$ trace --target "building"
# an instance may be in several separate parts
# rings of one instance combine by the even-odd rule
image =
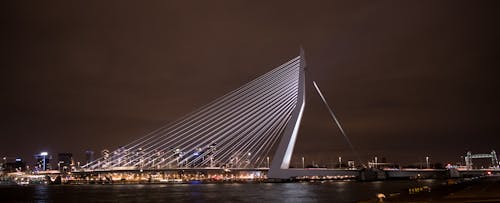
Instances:
[[[71,171],[74,164],[73,161],[72,153],[59,153],[58,156],[58,167],[59,171],[64,172]]]
[[[35,159],[35,170],[42,171],[51,170],[51,166],[50,161],[52,158],[53,157],[49,156],[48,152],[41,152],[40,154],[36,154],[34,155]]]
[[[90,150],[86,150],[88,151],[85,151],[85,162],[86,160],[85,164],[87,164],[93,161],[94,161],[94,151]]]
[[[4,172],[8,172],[25,171],[26,169],[26,163],[20,158],[16,158],[13,160],[6,160],[2,167]]]

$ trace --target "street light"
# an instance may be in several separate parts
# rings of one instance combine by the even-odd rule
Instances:
[[[302,157],[302,168],[305,168],[305,159],[306,158]]]
[[[426,156],[426,167],[429,168],[429,156]]]

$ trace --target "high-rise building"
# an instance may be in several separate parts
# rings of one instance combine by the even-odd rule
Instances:
[[[86,150],[88,151],[85,151],[85,157],[86,157],[85,161],[86,161],[85,163],[87,164],[93,161],[94,161],[94,151],[90,150]]]
[[[73,164],[74,166],[73,162],[72,153],[59,153],[58,156],[58,169],[63,172],[70,171],[71,171]]]
[[[34,156],[36,161],[35,164],[35,170],[43,171],[48,170],[52,169],[51,168],[50,162],[51,158],[47,152],[42,152],[39,154],[35,154]]]

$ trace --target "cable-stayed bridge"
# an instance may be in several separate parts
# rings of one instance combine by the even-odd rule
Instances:
[[[228,168],[234,169],[241,168],[255,169],[260,168],[269,168],[268,176],[272,178],[287,178],[297,176],[322,175],[357,174],[357,170],[317,170],[289,169],[290,161],[293,151],[305,105],[305,58],[302,49],[300,55],[290,60],[248,83],[168,125],[162,127],[126,145],[108,153],[96,160],[82,167],[87,171],[118,170],[154,170],[183,168],[187,169]],[[338,123],[330,108],[329,110],[334,120]],[[316,84],[314,84],[318,92],[322,96]]]

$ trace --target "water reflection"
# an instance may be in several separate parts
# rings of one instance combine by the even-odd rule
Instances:
[[[382,188],[383,182],[384,181],[375,181],[371,182],[373,186],[374,189],[379,190]]]
[[[49,196],[48,186],[46,185],[35,185],[33,194],[34,200],[38,201],[45,200],[49,200],[50,194]]]
[[[187,184],[133,185],[43,185],[20,187],[16,186],[0,187],[2,198],[8,202],[42,202],[46,201],[57,202],[72,202],[76,201],[87,202],[199,202],[303,202],[352,202],[363,200],[373,199],[377,193],[381,192],[385,194],[400,192],[416,185],[436,185],[442,182],[425,180],[427,181],[377,181],[371,182],[337,181],[291,183],[238,184]]]
[[[348,183],[344,181],[337,181],[339,182],[335,182],[333,183],[336,189],[336,192],[341,193],[345,191],[345,185]]]

